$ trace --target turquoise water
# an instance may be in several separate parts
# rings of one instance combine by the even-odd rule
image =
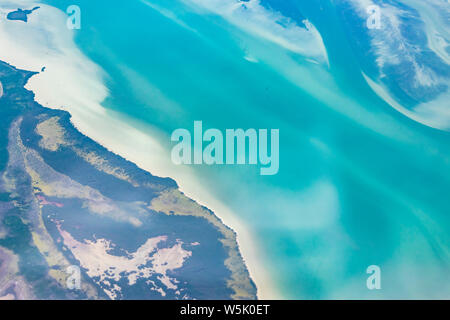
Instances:
[[[259,176],[259,168],[252,166],[203,166],[194,168],[202,183],[237,214],[252,231],[265,254],[266,267],[285,298],[449,298],[449,237],[450,135],[446,132],[430,129],[399,114],[374,94],[366,84],[333,10],[326,0],[298,4],[303,13],[321,31],[330,61],[330,67],[315,64],[266,41],[248,35],[217,16],[196,14],[175,1],[151,1],[172,10],[189,28],[166,17],[139,1],[114,2],[79,0],[82,11],[82,28],[76,38],[78,46],[108,73],[107,85],[111,93],[104,106],[158,128],[167,135],[160,143],[170,148],[170,134],[177,128],[192,128],[194,120],[202,120],[204,126],[224,130],[228,128],[280,128],[280,170],[277,176]],[[379,264],[382,271],[382,290],[369,291],[366,287],[366,267]],[[64,10],[72,1],[46,1]],[[251,63],[243,58],[248,51],[258,58],[260,63]]]

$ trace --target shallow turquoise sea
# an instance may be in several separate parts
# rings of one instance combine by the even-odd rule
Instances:
[[[151,1],[173,12],[184,24],[177,23],[139,1],[103,1],[79,0],[78,4],[82,9],[82,29],[77,32],[76,41],[82,51],[106,71],[110,97],[104,102],[105,107],[157,128],[167,135],[160,143],[170,148],[170,134],[177,128],[192,129],[194,120],[201,120],[207,128],[269,128],[280,129],[280,172],[274,176],[260,176],[258,166],[201,166],[194,168],[202,183],[237,214],[253,233],[264,253],[264,264],[284,297],[297,299],[354,298],[450,298],[449,240],[450,134],[421,125],[398,113],[377,96],[366,83],[329,1],[297,1],[301,11],[320,31],[327,49],[330,66],[316,64],[266,41],[251,36],[211,14],[197,14],[176,1]],[[382,269],[382,290],[368,291],[366,267],[377,264]],[[72,4],[71,0],[45,1],[63,10]],[[259,59],[257,64],[243,59],[248,52]]]

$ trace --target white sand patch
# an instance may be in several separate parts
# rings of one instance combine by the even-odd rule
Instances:
[[[158,279],[169,289],[177,290],[177,280],[169,277],[166,272],[181,268],[185,260],[191,256],[192,252],[183,249],[181,241],[169,248],[158,249],[158,244],[167,240],[167,237],[163,236],[148,239],[143,245],[138,248],[136,252],[129,253],[125,251],[124,255],[118,256],[109,253],[116,246],[106,239],[96,239],[96,241],[85,240],[84,242],[79,242],[73,238],[71,234],[64,230],[58,225],[58,229],[64,240],[64,244],[69,248],[77,260],[79,260],[82,267],[87,270],[87,274],[104,289],[110,298],[115,299],[120,297],[121,287],[116,284],[111,285],[111,281],[120,281],[123,277],[127,278],[129,285],[135,285],[138,279],[146,279],[156,274]]]

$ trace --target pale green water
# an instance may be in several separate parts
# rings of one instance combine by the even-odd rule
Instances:
[[[111,96],[104,106],[155,126],[167,134],[167,141],[160,141],[170,148],[169,134],[176,128],[192,128],[193,120],[202,120],[205,127],[220,128],[280,128],[280,172],[277,176],[261,177],[256,166],[229,166],[197,167],[196,172],[204,183],[250,227],[265,252],[267,268],[286,298],[449,298],[449,228],[450,137],[448,133],[427,128],[400,115],[376,96],[365,83],[332,10],[322,1],[324,11],[319,11],[316,1],[302,7],[303,11],[322,33],[330,59],[330,68],[310,63],[271,44],[247,35],[214,16],[197,15],[186,10],[177,2],[158,1],[180,15],[186,25],[195,30],[187,29],[137,1],[114,2],[82,0],[83,26],[77,37],[79,47],[108,73]],[[382,268],[382,291],[369,291],[366,287],[366,268],[374,263]],[[259,63],[247,62],[243,48],[259,58]],[[64,10],[72,1],[47,1]]]

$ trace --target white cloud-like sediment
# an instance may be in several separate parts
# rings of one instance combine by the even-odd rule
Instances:
[[[449,65],[449,55],[445,48],[450,44],[448,25],[441,13],[446,11],[450,13],[450,4],[445,0],[415,1],[417,0],[401,1],[407,7],[403,8],[383,1],[363,0],[351,0],[351,4],[360,17],[364,19],[368,17],[367,8],[373,5],[379,5],[381,9],[381,28],[369,30],[370,42],[376,58],[376,65],[380,72],[380,79],[371,81],[369,85],[374,89],[374,83],[378,85],[393,76],[385,72],[385,67],[403,68],[407,66],[409,70],[403,70],[406,78],[412,70],[412,77],[403,79],[409,87],[406,92],[414,92],[414,97],[417,101],[417,105],[412,108],[404,106],[395,98],[389,87],[384,87],[384,93],[380,95],[380,90],[375,90],[385,101],[408,117],[425,125],[442,130],[450,130],[450,113],[447,98],[450,94],[450,75],[440,74],[436,71],[436,61],[424,60],[422,54],[427,50],[436,54],[437,59],[440,59],[443,65]],[[408,38],[403,31],[405,19],[417,19],[423,22],[424,34],[427,39],[427,43],[424,47],[417,40]],[[432,100],[427,96],[429,91],[434,92],[446,87],[447,89]],[[414,14],[406,8],[416,9],[418,15]],[[385,98],[389,95],[389,99]]]
[[[245,32],[246,32],[276,44],[288,50],[323,62],[328,63],[327,51],[322,38],[319,32],[314,25],[307,20],[302,21],[306,28],[299,26],[297,22],[285,16],[278,12],[270,10],[261,5],[259,0],[251,0],[247,2],[243,2],[238,0],[181,0],[185,3],[206,13],[212,13],[222,17]]]

